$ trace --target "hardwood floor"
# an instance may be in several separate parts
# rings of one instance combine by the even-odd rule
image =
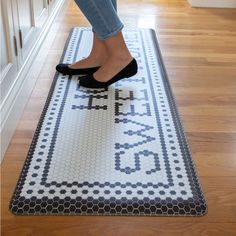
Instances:
[[[129,235],[141,236],[148,235],[179,236],[188,235],[199,236],[203,235],[216,236],[231,236],[236,235],[236,9],[195,9],[190,7],[185,0],[148,0],[144,1],[130,0],[119,0],[119,13],[124,23],[128,26],[155,27],[158,39],[172,87],[192,152],[204,193],[208,202],[209,213],[205,216],[196,218],[192,217],[121,217],[37,216],[15,216],[9,212],[8,205],[26,156],[35,129],[47,96],[55,71],[55,66],[58,62],[70,29],[75,26],[87,26],[88,23],[79,11],[73,1],[68,1],[55,22],[40,52],[46,56],[44,60],[39,58],[38,62],[43,63],[43,68],[38,78],[37,83],[28,102],[1,166],[1,189],[2,235],[32,235],[36,236],[55,235],[82,235],[86,236],[115,235]]]

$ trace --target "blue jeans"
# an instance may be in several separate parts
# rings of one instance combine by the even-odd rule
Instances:
[[[119,18],[117,14],[117,5],[116,0],[75,0],[76,3],[88,20],[92,26],[93,30],[100,39],[104,40],[110,37],[115,35],[122,30],[123,26],[123,25]]]

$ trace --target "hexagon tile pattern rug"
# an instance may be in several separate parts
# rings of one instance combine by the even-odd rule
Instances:
[[[137,59],[139,70],[137,75],[119,81],[106,89],[88,89],[79,85],[79,76],[67,76],[56,73],[26,160],[10,204],[10,209],[14,214],[23,215],[125,215],[168,216],[197,216],[204,215],[207,211],[206,203],[198,179],[184,132],[179,117],[154,31],[150,29],[126,29],[123,34],[133,56]],[[92,40],[92,33],[90,28],[72,28],[61,59],[62,63],[71,63],[87,56],[91,48]]]

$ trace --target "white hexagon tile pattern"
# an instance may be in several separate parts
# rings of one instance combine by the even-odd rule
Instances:
[[[124,31],[124,37],[133,56],[137,60],[139,69],[138,74],[128,79],[124,79],[105,89],[87,89],[79,85],[79,76],[67,76],[56,73],[26,160],[10,204],[10,209],[14,214],[23,215],[134,215],[196,216],[203,215],[207,212],[206,203],[197,176],[194,165],[171,90],[154,31],[150,29],[129,29]],[[68,39],[61,59],[62,63],[71,63],[84,57],[89,53],[92,40],[92,31],[88,28],[73,28]]]

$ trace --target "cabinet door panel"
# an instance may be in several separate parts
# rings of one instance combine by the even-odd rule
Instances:
[[[30,32],[31,28],[33,27],[32,22],[31,5],[31,1],[29,0],[19,0],[17,1],[18,7],[18,11],[19,23],[23,36],[23,40],[27,37]]]
[[[33,5],[31,0],[16,0],[16,7],[14,7],[15,13],[13,14],[18,16],[18,27],[20,31],[19,32],[19,39],[21,42],[21,49],[22,47],[21,54],[21,58],[22,62],[24,61],[27,56],[30,49],[34,41],[35,33],[35,27],[33,11]]]
[[[1,11],[0,27],[0,32],[1,48],[1,71],[3,71],[3,69],[7,66],[8,62],[8,56],[6,40],[6,35],[5,26],[3,24],[3,15]]]
[[[36,27],[40,27],[45,23],[48,16],[47,1],[45,0],[33,0],[34,17],[35,21],[35,25]]]
[[[52,11],[55,6],[56,8],[56,6],[59,2],[59,0],[48,0],[49,6],[49,10]]]
[[[17,62],[16,57],[14,51],[14,37],[13,24],[11,8],[11,2],[9,1],[5,1],[4,4],[1,1],[1,9],[0,24],[1,30],[0,28],[1,52],[1,60],[0,81],[1,91],[0,96],[1,94],[0,99],[1,103],[5,98],[13,83],[17,73]]]
[[[44,0],[33,0],[34,5],[34,9],[35,15],[40,16],[42,12],[45,8],[45,5]]]

